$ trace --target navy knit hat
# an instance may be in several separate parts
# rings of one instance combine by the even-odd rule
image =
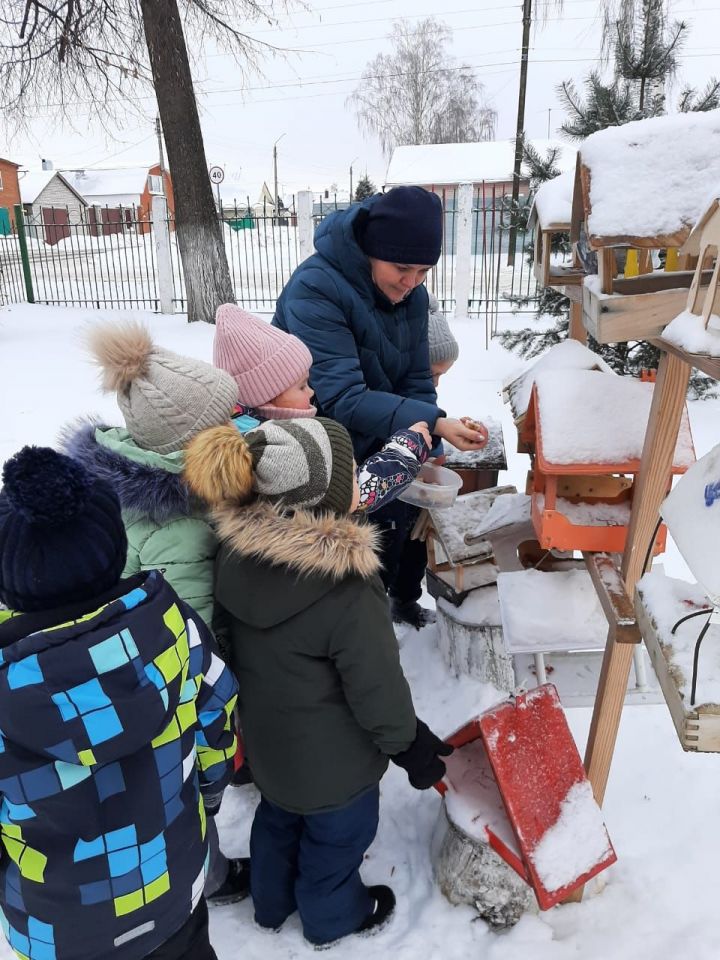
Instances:
[[[0,493],[0,599],[11,609],[23,612],[39,611],[96,597],[113,587],[120,579],[126,562],[127,540],[117,496],[106,482],[92,477],[78,462],[49,448],[27,446],[5,463],[2,476],[4,485]]]
[[[370,206],[366,223],[358,242],[364,253],[379,260],[395,263],[433,266],[439,261],[442,242],[442,205],[438,196],[418,186],[399,186],[378,197]]]

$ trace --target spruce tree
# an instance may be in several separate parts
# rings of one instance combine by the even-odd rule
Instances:
[[[353,198],[355,202],[360,202],[374,195],[377,191],[376,187],[369,178],[367,173],[358,181]]]

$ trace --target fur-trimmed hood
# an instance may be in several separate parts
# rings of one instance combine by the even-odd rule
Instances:
[[[368,579],[379,571],[380,563],[377,553],[379,538],[376,528],[368,524],[356,523],[350,516],[319,515],[306,511],[284,512],[266,501],[259,500],[246,507],[227,505],[217,507],[211,512],[220,539],[234,555],[279,567],[284,567],[303,577],[316,576],[338,581],[352,575]]]
[[[109,427],[90,418],[67,426],[60,438],[60,446],[68,455],[81,462],[90,473],[107,481],[118,494],[123,511],[135,513],[161,525],[179,517],[193,516],[203,505],[194,497],[183,479],[184,456],[182,451],[164,455],[144,450],[136,445],[124,430]]]

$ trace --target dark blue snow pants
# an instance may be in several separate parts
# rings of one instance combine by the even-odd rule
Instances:
[[[291,813],[262,798],[256,811],[251,833],[250,853],[252,865],[251,886],[256,921],[264,927],[277,928],[297,909],[301,917],[305,938],[315,944],[327,943],[355,931],[370,913],[372,902],[360,878],[359,869],[365,853],[375,837],[378,823],[379,788],[375,787],[342,808],[328,812],[305,815]]]

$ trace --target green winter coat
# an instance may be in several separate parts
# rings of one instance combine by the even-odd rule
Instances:
[[[407,749],[416,735],[416,718],[409,688],[401,667],[387,600],[379,577],[374,528],[345,518],[319,517],[302,512],[284,516],[268,504],[257,504],[244,508],[227,506],[213,512],[221,542],[216,565],[216,599],[220,632],[224,632],[240,690],[238,702],[245,747],[255,781],[264,796],[285,810],[307,814],[340,807],[378,783],[387,768],[388,757]]]
[[[207,625],[211,625],[213,617],[213,573],[218,544],[203,504],[193,497],[183,479],[184,451],[164,455],[138,447],[125,429],[85,423],[65,437],[63,445],[66,452],[81,462],[91,473],[104,479],[114,488],[120,500],[128,539],[128,556],[123,576],[127,577],[144,570],[160,569],[166,579],[182,599],[193,607]]]

